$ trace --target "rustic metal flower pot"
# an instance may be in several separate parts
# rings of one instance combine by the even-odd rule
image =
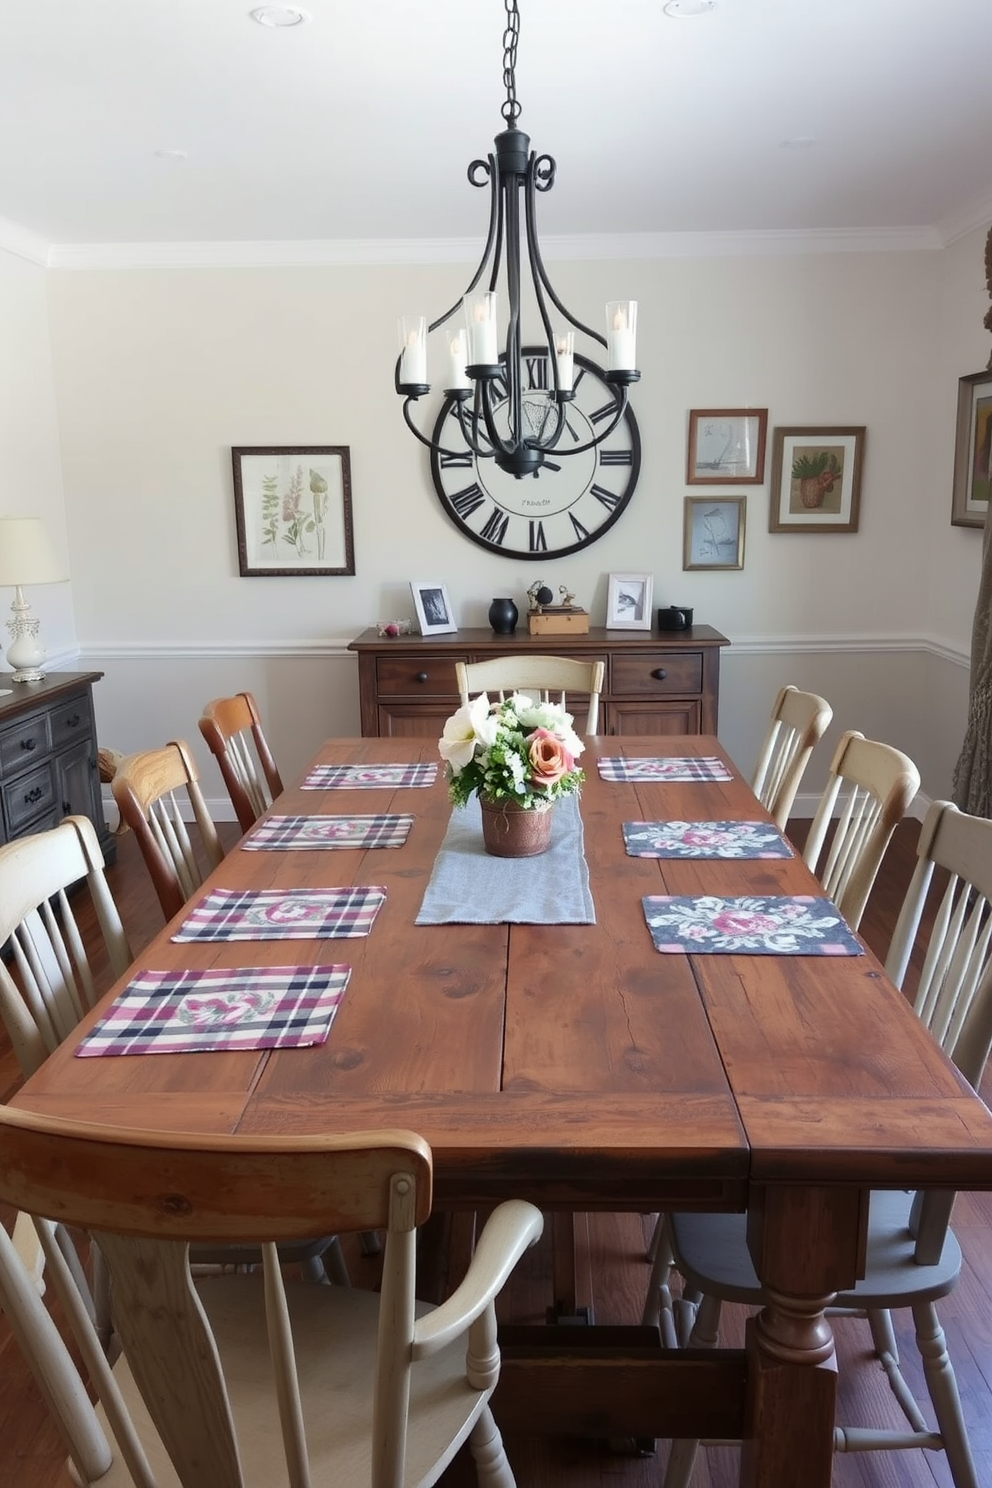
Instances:
[[[528,857],[542,854],[548,850],[551,840],[552,810],[525,809],[509,798],[492,802],[480,797],[484,847],[488,854],[505,858]]]

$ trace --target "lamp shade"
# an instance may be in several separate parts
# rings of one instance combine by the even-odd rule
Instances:
[[[0,517],[0,586],[19,586],[63,582],[68,577],[55,552],[43,523],[39,518]]]

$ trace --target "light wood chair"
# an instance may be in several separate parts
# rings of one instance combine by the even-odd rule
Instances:
[[[218,866],[225,854],[198,784],[198,771],[188,747],[183,741],[171,741],[162,748],[131,755],[121,762],[112,781],[112,791],[123,818],[134,832],[167,920],[179,912],[209,871]],[[199,835],[206,864],[196,854],[183,815],[182,800],[188,801]]]
[[[856,731],[847,731],[839,740],[830,768],[828,782],[812,822],[802,856],[851,927],[857,929],[888,843],[919,789],[920,775],[910,757],[885,743],[869,740]],[[834,833],[825,847],[828,829],[835,813],[839,813]]]
[[[207,704],[199,721],[200,732],[216,758],[242,831],[246,833],[284,788],[281,777],[264,735],[256,701],[249,691],[234,696],[216,699]]]
[[[832,708],[821,696],[788,685],[780,689],[773,706],[768,729],[760,750],[751,783],[757,797],[770,813],[780,829],[784,830],[812,750],[822,737],[832,718]]]
[[[540,1212],[521,1200],[497,1207],[480,1238],[465,1279],[436,1310],[414,1302],[416,1232],[431,1212],[431,1151],[419,1137],[398,1131],[307,1137],[193,1138],[64,1122],[10,1109],[0,1110],[0,1198],[31,1215],[57,1214],[98,1234],[112,1275],[115,1320],[124,1351],[111,1376],[72,1295],[46,1221],[37,1221],[49,1273],[62,1299],[99,1397],[98,1411],[87,1413],[84,1393],[73,1393],[67,1354],[41,1325],[36,1307],[20,1332],[35,1374],[54,1383],[56,1418],[83,1481],[104,1487],[271,1488],[274,1484],[392,1488],[435,1482],[463,1441],[469,1441],[481,1485],[512,1488],[514,1481],[488,1403],[500,1368],[494,1300],[518,1259],[542,1232]],[[386,1230],[381,1292],[307,1287],[283,1277],[274,1246],[322,1228]],[[186,1256],[190,1240],[236,1242],[252,1234],[265,1238],[264,1275],[235,1275],[192,1283]],[[31,1312],[32,1286],[16,1271],[9,1246],[0,1246],[0,1287]]]
[[[484,692],[496,693],[502,701],[506,694],[516,691],[566,705],[566,693],[588,694],[588,710],[584,732],[595,735],[598,725],[599,703],[604,681],[605,665],[602,660],[589,661],[546,655],[522,655],[491,658],[472,663],[456,662],[455,669],[461,704],[466,706],[471,697]]]
[[[829,1313],[867,1316],[876,1354],[907,1420],[909,1431],[890,1431],[872,1427],[839,1427],[836,1434],[837,1451],[944,1449],[955,1488],[978,1488],[978,1479],[967,1436],[956,1381],[935,1304],[956,1285],[961,1265],[961,1250],[948,1222],[955,1194],[944,1191],[917,1193],[877,1191],[870,1196],[866,1273],[849,1293],[839,1295]],[[914,1004],[915,1011],[972,1086],[977,1087],[992,1047],[992,822],[963,814],[949,802],[935,801],[929,808],[920,833],[917,864],[893,934],[885,969],[898,987],[902,985],[936,866],[949,874],[928,944]],[[746,1215],[675,1214],[665,1218],[645,1322],[658,1321],[670,1346],[713,1346],[717,1340],[722,1302],[731,1301],[757,1306],[766,1302],[746,1248]],[[938,1426],[931,1431],[901,1373],[890,1308],[911,1307],[925,1379]],[[685,1488],[691,1474],[698,1442],[674,1442],[664,1488]],[[673,1302],[668,1280],[673,1265],[685,1279],[687,1295]]]

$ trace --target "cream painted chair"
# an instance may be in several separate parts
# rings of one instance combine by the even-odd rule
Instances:
[[[839,1295],[829,1313],[867,1316],[876,1355],[910,1428],[900,1432],[871,1427],[840,1427],[836,1434],[838,1452],[926,1448],[944,1451],[955,1488],[979,1488],[957,1386],[935,1304],[955,1287],[961,1264],[960,1247],[948,1223],[955,1195],[945,1191],[918,1193],[878,1191],[870,1195],[866,1274],[849,1293]],[[927,947],[913,1009],[974,1088],[979,1084],[992,1044],[992,821],[965,815],[949,802],[935,801],[929,808],[920,833],[917,864],[894,931],[885,969],[897,986],[902,986],[936,866],[949,875]],[[765,1301],[746,1247],[746,1215],[675,1215],[665,1218],[653,1288],[644,1321],[658,1321],[670,1346],[712,1346],[717,1342],[722,1302],[731,1301],[757,1306]],[[909,1306],[937,1426],[931,1431],[901,1372],[890,1309]],[[674,1442],[664,1488],[684,1488],[690,1479],[698,1442]],[[686,1278],[686,1299],[672,1300],[668,1279],[672,1265]]]
[[[866,739],[862,734],[849,730],[839,740],[830,768],[828,781],[804,845],[803,857],[852,928],[857,929],[883,857],[895,829],[908,810],[920,786],[919,771],[907,755],[889,745]],[[836,813],[836,827],[828,843],[828,830]]]
[[[390,1488],[435,1482],[461,1444],[468,1440],[482,1486],[512,1488],[514,1482],[488,1402],[499,1373],[494,1300],[518,1259],[542,1232],[541,1213],[523,1200],[498,1206],[481,1235],[465,1279],[446,1302],[434,1310],[414,1301],[416,1230],[430,1214],[432,1167],[429,1147],[411,1133],[388,1131],[292,1138],[189,1138],[63,1122],[0,1108],[0,1198],[29,1214],[58,1214],[98,1235],[112,1275],[115,1320],[124,1351],[110,1376],[44,1220],[38,1221],[48,1272],[64,1303],[100,1403],[89,1410],[67,1352],[39,1312],[37,1291],[17,1264],[12,1245],[0,1243],[0,1291],[6,1311],[11,1295],[25,1315],[18,1334],[84,1482],[108,1487],[271,1488],[274,1484]],[[283,1277],[274,1246],[326,1228],[386,1230],[381,1293],[297,1284]],[[263,1275],[233,1275],[192,1283],[186,1258],[191,1240],[235,1242],[259,1234],[265,1239]]]
[[[112,780],[112,790],[122,817],[135,834],[167,921],[180,911],[207,874],[222,861],[224,851],[200,790],[195,763],[184,741],[172,741],[161,748],[128,756],[121,762]],[[183,816],[182,801],[186,798],[199,834],[202,856],[196,854]]]
[[[772,709],[768,730],[761,747],[751,783],[757,797],[770,813],[780,829],[784,830],[812,750],[822,737],[832,718],[832,708],[821,696],[788,685],[780,689]]]
[[[283,789],[282,779],[264,735],[255,698],[249,691],[234,696],[216,699],[207,704],[199,721],[200,732],[216,758],[242,831],[246,833]]]
[[[601,660],[589,661],[545,655],[522,655],[490,658],[473,663],[456,662],[456,677],[461,703],[466,706],[471,697],[484,692],[497,694],[501,699],[516,690],[566,705],[566,693],[588,694],[588,710],[584,733],[595,734],[598,726],[599,701],[603,686],[605,663]]]

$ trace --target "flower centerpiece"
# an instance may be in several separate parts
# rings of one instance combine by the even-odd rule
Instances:
[[[550,809],[554,802],[579,788],[586,777],[575,761],[585,746],[574,731],[572,716],[559,704],[534,700],[517,692],[505,700],[491,702],[487,694],[481,694],[446,721],[438,749],[447,766],[450,799],[458,808],[466,805],[473,794],[478,795],[482,809],[484,842],[488,851],[500,856],[529,856],[546,850],[550,843]],[[517,847],[514,840],[519,833],[532,845]]]

